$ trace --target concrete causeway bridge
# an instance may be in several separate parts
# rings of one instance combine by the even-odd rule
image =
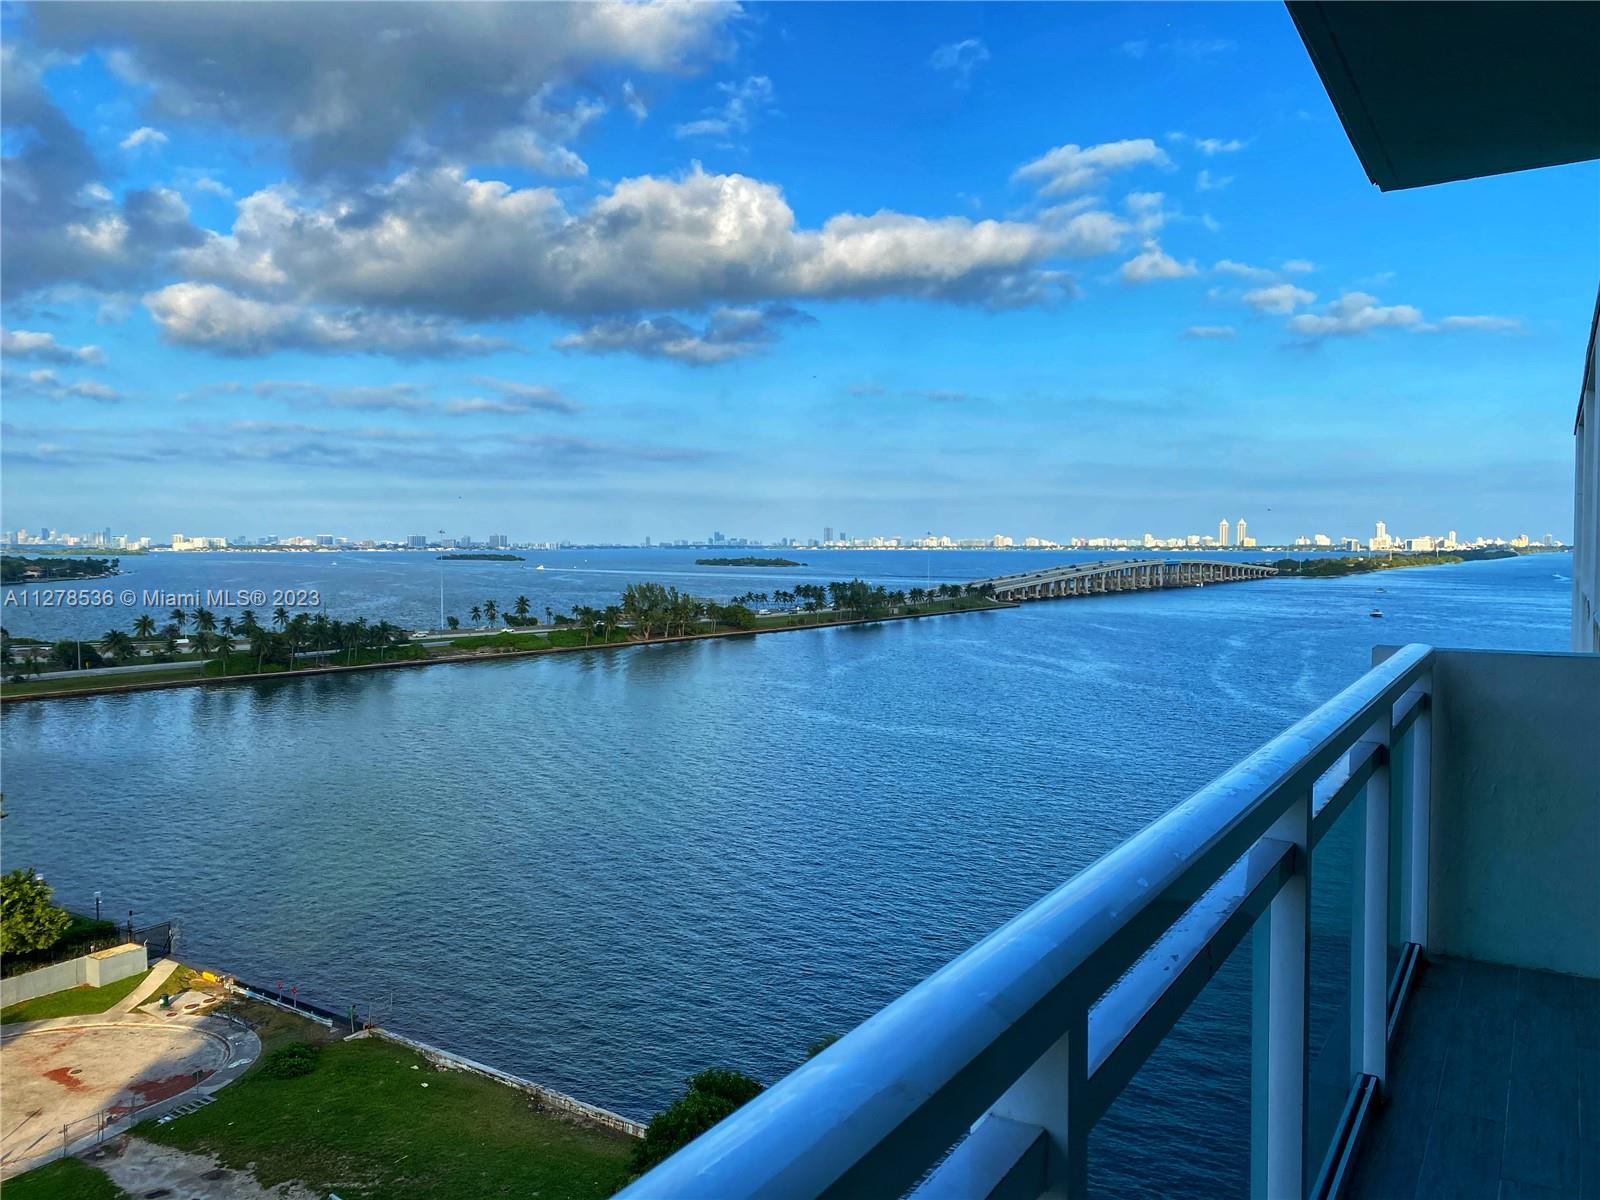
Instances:
[[[996,600],[1026,601],[1083,596],[1125,591],[1198,586],[1263,579],[1277,575],[1277,568],[1259,563],[1239,563],[1204,560],[1141,559],[1064,565],[1037,571],[978,580],[973,586],[991,586]]]

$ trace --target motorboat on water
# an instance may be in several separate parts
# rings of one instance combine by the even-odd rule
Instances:
[[[1382,618],[1384,615],[1381,610],[1374,608],[1369,614],[1370,617],[1375,618]]]

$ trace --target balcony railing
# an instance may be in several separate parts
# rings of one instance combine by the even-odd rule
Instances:
[[[1348,1167],[1353,1143],[1387,1074],[1387,1042],[1428,929],[1429,719],[1433,650],[1408,645],[1206,787],[1017,916],[628,1188],[626,1197],[882,1197],[955,1198],[1086,1194],[1089,1132],[1248,931],[1260,926],[1254,948],[1251,1172],[1255,1197],[1333,1196]],[[1351,806],[1359,823],[1352,873],[1353,918],[1349,999],[1353,1085],[1329,1145],[1308,1145],[1311,971],[1310,874],[1319,841]],[[1391,885],[1397,888],[1401,952],[1392,977],[1387,961]],[[1398,877],[1390,879],[1391,803],[1401,832]],[[1391,750],[1404,747],[1405,772],[1390,772]]]

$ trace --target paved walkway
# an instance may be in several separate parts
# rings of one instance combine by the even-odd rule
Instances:
[[[212,1093],[236,1078],[261,1052],[258,1037],[242,1023],[209,1012],[217,1000],[202,993],[183,992],[164,1010],[156,998],[164,990],[177,963],[163,959],[134,992],[105,1012],[8,1026],[0,1040],[0,1086],[5,1096],[5,1112],[0,1124],[0,1178],[7,1177],[65,1153],[82,1150],[143,1120]]]

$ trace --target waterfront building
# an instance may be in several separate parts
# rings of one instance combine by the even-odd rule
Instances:
[[[1249,1194],[1257,1200],[1589,1194],[1595,1160],[1595,1032],[1600,1029],[1600,810],[1592,733],[1600,724],[1600,418],[1595,408],[1600,301],[1596,302],[1575,427],[1572,654],[1375,647],[1370,670],[1329,701],[785,1077],[622,1192],[624,1198],[910,1196],[920,1199],[1087,1196],[1093,1131],[1229,956],[1250,941],[1249,1061],[1206,1060],[1198,1070],[1250,1079]],[[1385,193],[1600,157],[1600,83],[1591,48],[1600,40],[1600,7],[1572,5],[1358,5],[1289,0],[1289,12],[1362,166]],[[1333,978],[1313,978],[1312,879],[1332,878],[1337,828],[1348,831],[1348,885],[1332,900],[1347,918],[1348,950]],[[1184,1184],[1184,1132],[1149,1129],[1146,1195]],[[1312,1004],[1332,1005],[1337,1035],[1313,1042]],[[1151,1104],[1181,1099],[1144,1077]],[[1372,549],[1394,545],[1379,521]]]
[[[1217,544],[1219,546],[1225,547],[1230,545],[1230,529],[1229,522],[1224,517],[1219,523],[1218,529]]]
[[[1242,546],[1247,544],[1247,524],[1245,518],[1241,517],[1237,523],[1235,532],[1236,544]]]

